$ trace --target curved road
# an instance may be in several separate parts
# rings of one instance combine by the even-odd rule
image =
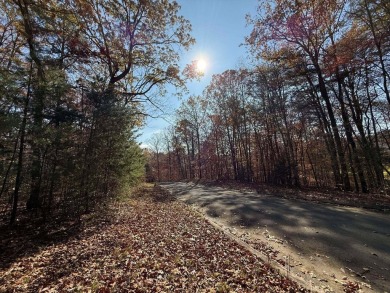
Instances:
[[[237,235],[247,234],[253,239],[266,241],[283,254],[291,256],[291,267],[307,281],[320,291],[339,291],[342,282],[357,281],[361,284],[363,292],[390,292],[390,214],[369,211],[364,209],[344,207],[326,204],[320,204],[297,200],[290,200],[269,195],[225,189],[220,187],[214,187],[177,182],[179,183],[161,183],[179,199],[188,204],[192,205],[223,228],[232,231]]]

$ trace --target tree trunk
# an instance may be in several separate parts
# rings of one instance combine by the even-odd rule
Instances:
[[[14,192],[13,195],[12,208],[10,220],[10,224],[13,225],[16,219],[17,211],[19,196],[19,191],[21,186],[22,178],[23,161],[23,157],[25,138],[25,130],[27,121],[27,117],[29,101],[30,89],[30,84],[27,95],[25,99],[24,109],[22,122],[20,130],[20,139],[18,157],[17,171],[16,175]]]

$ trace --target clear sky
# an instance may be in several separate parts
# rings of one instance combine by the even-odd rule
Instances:
[[[209,83],[213,74],[218,74],[224,72],[225,70],[238,68],[242,64],[246,63],[247,56],[245,47],[239,45],[244,42],[244,38],[250,33],[250,28],[246,26],[245,16],[248,14],[255,14],[258,0],[176,0],[181,6],[181,14],[192,23],[192,35],[196,40],[196,44],[188,51],[183,51],[181,58],[181,65],[189,64],[193,60],[204,58],[207,63],[205,74],[200,81],[194,81],[188,84],[189,95],[200,95],[204,89]],[[166,97],[167,100],[164,118],[148,118],[146,125],[139,133],[143,134],[139,137],[138,141],[144,144],[151,137],[170,124],[168,121],[173,121],[174,110],[181,104],[175,97]]]

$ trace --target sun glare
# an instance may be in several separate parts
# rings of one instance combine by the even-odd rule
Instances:
[[[197,60],[196,67],[197,67],[197,71],[201,73],[205,73],[205,71],[207,67],[207,63],[205,59],[201,58],[202,59]]]

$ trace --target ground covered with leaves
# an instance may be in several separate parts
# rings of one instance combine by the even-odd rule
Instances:
[[[20,234],[7,233],[0,243],[0,257],[2,261],[0,267],[0,292],[305,292],[305,289],[278,273],[244,248],[232,240],[182,203],[174,200],[169,193],[157,186],[144,186],[138,190],[132,198],[112,204],[107,212],[90,214],[80,221],[78,228],[69,233],[61,230],[50,234],[38,234],[23,241]]]

